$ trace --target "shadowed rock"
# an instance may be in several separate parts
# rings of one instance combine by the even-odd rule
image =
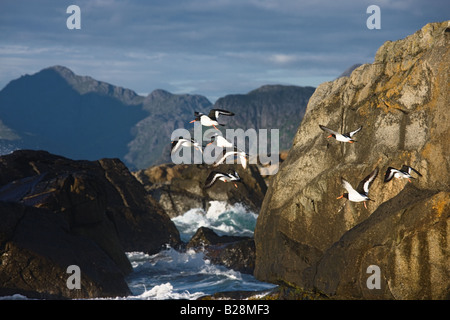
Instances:
[[[76,161],[41,151],[21,150],[0,158],[0,203],[4,206],[0,213],[1,218],[8,222],[2,225],[0,244],[2,262],[0,266],[0,286],[6,290],[1,292],[23,293],[29,296],[69,298],[127,295],[129,291],[123,277],[132,271],[131,265],[126,256],[124,251],[141,251],[153,254],[168,244],[176,248],[180,242],[179,233],[170,219],[156,202],[148,196],[142,185],[135,179],[119,159],[104,159],[97,161]],[[69,275],[63,275],[70,264],[78,265],[82,273],[82,290],[67,290],[65,280]]]

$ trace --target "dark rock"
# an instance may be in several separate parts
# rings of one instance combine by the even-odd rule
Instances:
[[[207,165],[183,164],[178,165],[172,164],[163,164],[165,165],[155,166],[134,173],[137,179],[141,182],[152,197],[157,200],[171,218],[178,216],[193,208],[202,208],[206,211],[209,206],[209,202],[214,200],[225,201],[231,204],[241,203],[254,212],[259,212],[267,187],[256,165],[250,165],[244,170],[240,164],[223,164],[215,168]],[[237,171],[243,181],[238,183],[236,189],[233,184],[220,182],[216,183],[210,188],[204,189],[205,180],[211,170],[215,170],[226,172],[231,169]]]
[[[130,292],[124,278],[124,273],[108,254],[87,237],[73,234],[68,222],[62,214],[57,214],[47,209],[31,207],[16,203],[10,203],[0,202],[0,218],[2,222],[0,226],[0,296],[21,294],[30,298],[49,299],[111,297],[128,295]],[[80,268],[81,289],[69,289],[66,282],[72,273],[67,273],[67,268],[73,264]]]
[[[0,214],[9,222],[9,226],[0,228],[0,233],[3,237],[0,242],[0,252],[2,256],[1,286],[17,292],[24,292],[29,295],[60,297],[85,297],[126,295],[129,291],[123,290],[124,276],[133,271],[124,251],[142,251],[150,254],[155,253],[168,244],[176,248],[180,242],[179,234],[176,228],[164,211],[146,192],[143,187],[130,173],[119,159],[104,159],[97,161],[75,161],[41,151],[21,150],[0,158],[0,200],[17,205],[7,210],[0,210]],[[66,291],[64,282],[57,282],[53,279],[48,286],[41,283],[45,277],[62,277],[60,273],[65,271],[70,261],[80,266],[82,274],[86,276],[85,288],[80,291]],[[31,272],[37,280],[27,280],[25,284],[21,282],[24,274]],[[27,255],[40,263],[28,270]],[[11,259],[10,250],[15,251],[19,260]],[[8,275],[15,267],[17,276],[11,279]],[[27,221],[31,221],[30,214],[35,222],[33,229]],[[52,221],[46,224],[39,219]],[[55,275],[44,275],[48,272]],[[26,216],[22,212],[30,212]]]
[[[119,159],[103,159],[96,161],[77,161],[54,155],[44,151],[37,151],[19,150],[9,155],[0,157],[0,185],[4,185],[0,191],[0,200],[14,201],[39,207],[44,207],[66,214],[73,227],[78,228],[80,232],[88,232],[95,236],[97,230],[82,227],[91,223],[91,227],[101,220],[107,221],[125,251],[143,251],[151,254],[157,252],[167,244],[176,247],[180,241],[177,229],[165,212],[146,192],[142,186]]]
[[[212,263],[226,266],[228,268],[244,273],[253,275],[255,264],[256,255],[255,252],[255,244],[253,238],[242,240],[223,245],[217,246],[208,247],[206,256],[210,259]]]
[[[254,240],[249,237],[229,236],[225,235],[221,236],[217,235],[213,230],[205,227],[201,227],[196,232],[186,246],[186,248],[193,248],[196,250],[204,250],[206,259],[207,258],[214,264],[222,265],[237,271],[248,274],[253,274],[255,262],[255,247]]]
[[[191,248],[208,246],[213,245],[219,245],[234,242],[240,241],[248,238],[249,237],[234,236],[224,235],[220,236],[215,233],[212,229],[205,227],[200,227],[187,244],[185,248]]]

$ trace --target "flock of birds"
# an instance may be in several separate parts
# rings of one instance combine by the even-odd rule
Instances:
[[[371,173],[362,180],[361,180],[356,189],[346,180],[341,177],[342,186],[348,191],[337,198],[338,199],[345,198],[353,202],[363,202],[366,209],[367,209],[366,201],[375,201],[370,199],[368,195],[370,186],[371,186],[377,176],[379,171],[377,166]],[[408,179],[409,183],[414,177],[410,174],[414,172],[421,176],[422,176],[417,170],[407,165],[402,165],[401,169],[397,169],[392,167],[388,167],[385,173],[384,182],[386,183],[392,180],[392,178],[403,179]],[[333,137],[338,141],[346,143],[352,143],[356,142],[352,137],[361,130],[362,126],[355,130],[347,133],[341,134],[322,125],[318,125],[321,129],[330,134],[327,138]]]
[[[249,155],[243,151],[239,149],[219,133],[214,133],[211,137],[212,141],[206,145],[214,144],[218,147],[222,148],[223,152],[218,156],[213,165],[215,167],[223,163],[230,157],[234,158],[238,157],[243,168],[245,169],[248,161]],[[215,126],[223,126],[225,125],[218,122],[220,115],[234,116],[234,113],[223,109],[211,109],[208,115],[200,112],[195,112],[195,119],[190,122],[191,123],[198,121],[200,122],[202,126],[209,127],[214,127],[215,129],[221,131]],[[237,188],[236,182],[241,182],[241,179],[238,173],[234,170],[225,173],[215,170],[210,172],[205,181],[204,188],[209,188],[213,186],[216,181],[233,182],[235,187]],[[193,147],[203,154],[203,146],[192,138],[185,138],[180,136],[177,140],[172,141],[171,150],[172,154],[176,152],[183,147]]]
[[[348,181],[341,177],[341,181],[342,185],[347,191],[336,199],[345,198],[353,202],[363,202],[366,209],[367,209],[366,201],[375,201],[369,198],[369,189],[377,176],[379,171],[377,166],[371,173],[362,180],[355,189]],[[217,166],[225,161],[229,157],[239,157],[243,167],[245,170],[249,156],[244,151],[240,150],[220,134],[216,133],[211,136],[212,141],[206,145],[209,145],[213,143],[217,146],[223,148],[223,152],[215,161],[214,166]],[[195,119],[189,123],[199,121],[202,126],[213,127],[220,131],[216,126],[225,126],[218,122],[219,115],[234,116],[234,113],[223,109],[211,109],[208,115],[200,112],[195,112]],[[236,182],[240,182],[241,178],[237,172],[233,170],[226,173],[214,170],[210,172],[205,181],[204,188],[209,188],[213,186],[216,181],[233,182],[237,189]],[[384,182],[386,183],[390,181],[394,178],[401,179],[408,179],[409,183],[414,177],[410,174],[414,172],[420,176],[422,176],[417,170],[407,165],[404,165],[399,169],[388,167],[385,173]],[[364,127],[361,126],[355,130],[347,133],[340,133],[333,130],[322,125],[319,125],[320,129],[330,134],[327,138],[333,137],[337,141],[345,143],[353,143],[357,141],[352,138]],[[183,147],[193,147],[203,153],[202,146],[192,138],[189,139],[180,137],[172,142],[171,152],[173,153]]]

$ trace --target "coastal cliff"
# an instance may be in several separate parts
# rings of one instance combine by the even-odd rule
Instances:
[[[450,116],[449,112],[450,22],[431,23],[404,39],[383,44],[377,52],[373,63],[361,65],[348,76],[321,84],[310,98],[305,115],[299,127],[288,155],[276,176],[272,178],[262,205],[255,231],[256,255],[255,276],[260,280],[293,285],[297,287],[320,292],[332,298],[357,299],[448,299],[450,295],[450,163]],[[363,204],[337,198],[345,191],[341,184],[341,176],[355,186],[377,166],[380,171],[368,194],[373,201],[367,202],[367,210]],[[422,173],[410,182],[406,179],[383,180],[388,167],[400,168],[407,164]],[[356,143],[340,143],[319,128],[319,124],[343,133],[363,127],[355,136]],[[372,264],[380,268],[381,289],[369,289],[365,283],[370,275],[367,271]]]

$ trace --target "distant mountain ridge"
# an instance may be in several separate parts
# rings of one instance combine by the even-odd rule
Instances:
[[[204,110],[213,106],[207,98],[200,95],[178,94],[173,94],[161,89],[157,89],[151,93],[143,100],[142,105],[143,110],[147,111],[148,115],[133,126],[132,130],[134,137],[128,144],[128,152],[123,156],[127,163],[132,164],[137,168],[146,168],[151,165],[171,162],[170,153],[170,141],[172,132],[176,129],[181,128],[190,129],[189,121],[193,119],[194,112],[198,110]]]
[[[310,97],[316,89],[312,87],[305,87],[278,85],[265,85],[246,94],[236,94],[228,95],[217,100],[214,107],[235,112],[236,114],[228,119],[226,128],[236,129],[241,128],[245,131],[251,127],[257,131],[261,129],[279,129],[279,150],[285,150],[290,148],[299,124],[303,117]]]
[[[173,130],[180,128],[192,129],[191,121],[195,111],[208,112],[212,107],[228,109],[236,113],[236,117],[229,117],[226,128],[241,128],[245,130],[249,128],[280,128],[280,141],[282,148],[289,148],[295,132],[289,129],[296,128],[301,120],[309,98],[315,90],[311,87],[304,87],[273,85],[262,87],[243,95],[228,95],[218,100],[214,105],[205,96],[185,94],[174,94],[158,88],[145,97],[131,90],[93,79],[92,77],[76,75],[73,71],[63,66],[51,66],[31,75],[25,75],[12,81],[0,91],[0,152],[4,154],[13,149],[41,149],[75,159],[95,160],[102,158],[120,158],[132,169],[142,169],[152,165],[170,162],[170,137]]]

